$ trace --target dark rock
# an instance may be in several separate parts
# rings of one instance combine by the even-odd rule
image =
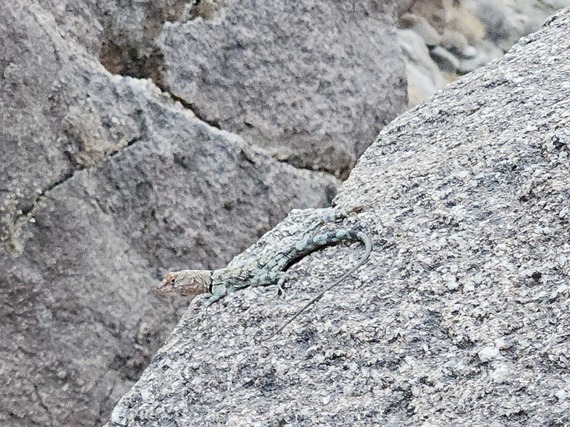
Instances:
[[[441,46],[437,46],[430,50],[430,55],[442,71],[449,73],[455,73],[459,66],[459,59],[449,51]]]

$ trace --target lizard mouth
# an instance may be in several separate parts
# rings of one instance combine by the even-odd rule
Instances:
[[[155,295],[163,296],[172,293],[172,290],[167,289],[169,288],[160,287],[162,286],[157,286],[155,287],[154,287],[153,291]]]
[[[158,295],[166,295],[175,291],[175,287],[174,287],[178,275],[175,273],[169,273],[160,284],[154,288],[154,293]]]

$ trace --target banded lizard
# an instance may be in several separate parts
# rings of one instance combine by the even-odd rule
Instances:
[[[308,308],[322,298],[324,294],[338,285],[347,277],[368,261],[372,248],[371,241],[365,233],[356,229],[343,229],[321,233],[314,231],[326,222],[337,221],[346,217],[353,212],[360,211],[360,207],[355,209],[334,211],[331,215],[321,217],[306,230],[300,240],[281,249],[267,251],[256,260],[243,262],[238,264],[215,270],[184,270],[168,273],[160,285],[155,289],[155,293],[159,295],[177,294],[183,296],[193,296],[209,292],[212,296],[205,302],[205,309],[231,292],[250,287],[276,285],[281,290],[287,276],[285,272],[290,266],[304,257],[327,246],[335,245],[345,241],[361,241],[365,247],[365,252],[356,264],[333,283],[311,300],[279,329],[274,335],[278,334],[290,323]]]

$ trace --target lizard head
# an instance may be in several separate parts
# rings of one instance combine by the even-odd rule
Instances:
[[[177,294],[183,296],[193,296],[210,292],[211,278],[211,270],[183,270],[181,271],[168,273],[160,285],[155,288],[155,294],[160,295]]]

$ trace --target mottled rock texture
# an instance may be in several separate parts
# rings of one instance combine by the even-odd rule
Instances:
[[[404,54],[408,84],[409,105],[413,106],[429,98],[438,90],[458,77],[472,71],[494,59],[498,59],[521,37],[539,29],[546,18],[564,7],[570,6],[569,0],[418,0],[398,0],[397,13],[398,38]]]
[[[202,19],[188,3],[179,1],[112,1],[18,0],[0,5],[0,264],[0,317],[3,331],[0,341],[0,424],[4,426],[43,425],[97,426],[106,420],[117,400],[130,388],[177,320],[186,301],[158,301],[150,291],[164,273],[173,269],[221,267],[295,207],[326,206],[335,194],[339,179],[327,173],[298,169],[271,156],[254,141],[207,124],[188,109],[191,98],[182,104],[150,82],[123,75],[157,77],[157,40],[165,22],[187,14],[196,27]],[[344,105],[338,97],[334,107],[344,111],[345,137],[351,133],[361,150],[374,132],[398,112],[404,102],[403,87],[385,87],[388,99],[402,101],[389,115],[382,116],[387,104],[380,98],[360,100],[381,119],[370,123],[354,105],[357,95]],[[338,78],[326,80],[333,95],[338,82],[360,73],[383,80],[383,69],[373,69],[362,57],[349,55],[328,70]],[[302,15],[309,25],[316,19],[319,31],[343,25],[341,14],[329,15],[326,21],[306,10]],[[307,123],[338,124],[321,102],[321,111],[305,109]],[[375,21],[362,11],[351,17],[349,26],[361,26],[361,37]],[[241,10],[241,17],[249,19],[248,35],[259,38],[268,25],[256,26],[254,17]],[[391,43],[391,39],[368,41],[357,49],[378,53],[378,43]],[[320,60],[306,56],[305,71],[321,67]],[[363,94],[375,86],[369,81],[353,80]],[[306,132],[308,140],[329,143],[322,134]],[[273,92],[257,92],[260,103],[270,103]],[[388,32],[389,17],[370,32]],[[382,57],[396,71],[401,59]],[[292,93],[305,83],[301,80],[288,82]],[[302,56],[297,39],[288,54]],[[218,17],[219,31],[228,36],[223,17]],[[297,130],[297,124],[283,120],[281,126]],[[320,55],[327,46],[318,45],[310,53]],[[169,65],[182,72],[182,68],[169,56]],[[192,58],[179,59],[192,71]],[[249,106],[234,114],[244,119]],[[173,25],[168,26],[168,37],[176,37]],[[223,98],[235,106],[243,100]],[[264,16],[272,14],[269,6],[263,9]],[[268,56],[272,46],[263,44]],[[281,44],[274,51],[285,54]],[[351,167],[352,156],[342,169]]]
[[[186,22],[166,25],[157,42],[158,50],[163,58],[164,75],[159,84],[191,106],[198,116],[207,122],[243,136],[246,140],[267,148],[275,157],[303,168],[324,170],[342,178],[354,165],[355,160],[374,139],[380,129],[401,112],[406,101],[403,61],[394,59],[400,56],[392,15],[392,2],[379,1],[357,2],[306,0],[293,2],[286,0],[230,0],[215,2],[208,0],[209,8]]]
[[[247,290],[229,296],[192,322],[202,300],[197,300],[138,382],[116,407],[108,426],[195,425],[344,425],[425,426],[457,425],[514,426],[562,426],[570,423],[569,339],[570,319],[570,170],[568,166],[570,150],[570,13],[566,11],[549,20],[543,31],[522,39],[503,59],[458,80],[425,104],[393,121],[364,154],[336,201],[340,205],[368,205],[357,221],[370,234],[376,247],[368,264],[275,338],[257,343],[256,337],[266,337],[358,257],[362,249],[357,245],[329,249],[311,256],[292,269],[290,287],[283,300],[273,289]],[[297,212],[261,240],[261,244],[278,245],[310,219],[308,213]],[[252,256],[261,247],[257,246],[243,256]]]

